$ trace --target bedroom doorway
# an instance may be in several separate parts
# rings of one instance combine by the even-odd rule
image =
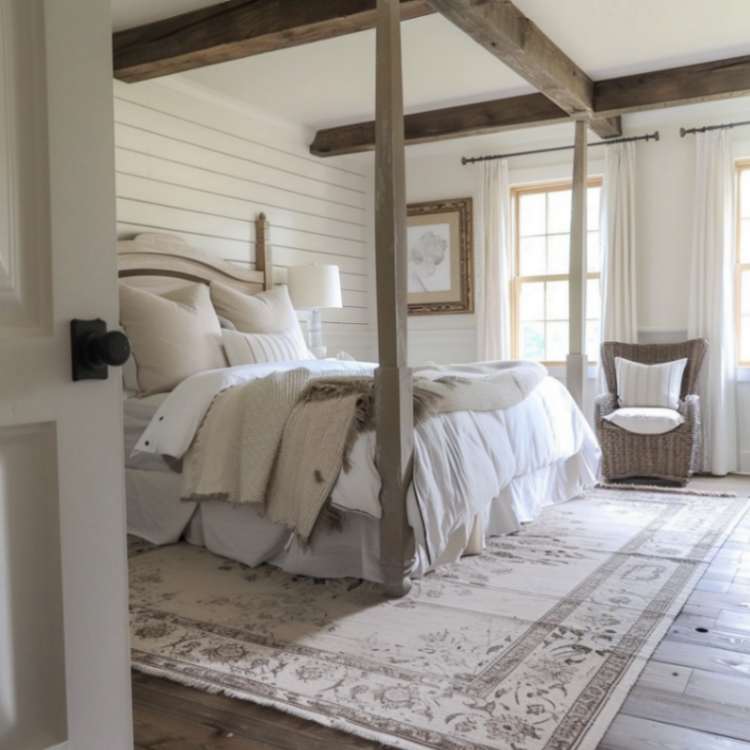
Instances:
[[[103,318],[112,329],[117,322],[114,228],[114,189],[110,9],[102,0],[77,0],[75,9],[55,0],[0,0],[0,748],[36,750],[125,750],[133,747],[128,652],[123,480],[117,379],[74,382],[71,376],[71,320]]]

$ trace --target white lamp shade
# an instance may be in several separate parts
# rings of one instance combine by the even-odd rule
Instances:
[[[295,266],[288,268],[288,289],[294,308],[302,310],[306,309],[339,308],[343,307],[340,280],[339,268],[335,265],[307,265],[303,266]]]

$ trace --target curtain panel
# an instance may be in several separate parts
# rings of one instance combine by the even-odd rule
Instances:
[[[511,203],[507,160],[484,161],[480,167],[479,245],[482,249],[483,269],[483,285],[480,298],[479,319],[478,353],[481,360],[511,359],[510,293],[511,271]]]
[[[708,340],[708,352],[699,381],[698,391],[701,398],[701,412],[703,425],[702,470],[718,475],[724,475],[737,469],[738,460],[736,394],[735,313],[734,168],[728,131],[721,130],[696,134],[696,164],[693,215],[693,237],[690,266],[688,334],[690,338],[701,337]]]

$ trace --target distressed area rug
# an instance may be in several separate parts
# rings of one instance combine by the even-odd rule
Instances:
[[[747,507],[744,499],[601,489],[581,499],[546,509],[540,519],[513,536],[492,539],[483,555],[464,559],[416,581],[410,594],[402,600],[384,601],[376,585],[348,579],[321,581],[292,576],[266,565],[254,570],[187,545],[138,550],[130,562],[132,654],[134,668],[200,688],[264,704],[395,747],[458,750],[593,750],[623,703],[628,691],[708,564]]]

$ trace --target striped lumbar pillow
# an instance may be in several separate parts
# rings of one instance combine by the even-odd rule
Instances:
[[[677,409],[679,404],[682,379],[687,362],[685,358],[669,362],[651,365],[635,362],[616,356],[615,363],[619,407],[658,407]]]
[[[315,358],[307,347],[300,333],[295,330],[283,333],[245,333],[223,329],[222,336],[224,347],[230,366],[236,366],[246,364],[255,364],[307,360]]]

